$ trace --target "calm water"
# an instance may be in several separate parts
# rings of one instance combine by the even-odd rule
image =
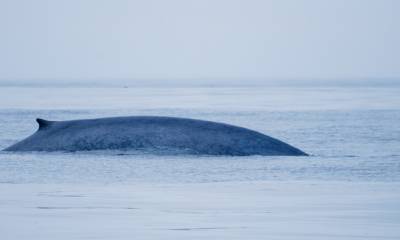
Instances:
[[[34,118],[39,117],[52,120],[63,120],[112,116],[137,115],[163,115],[196,118],[224,122],[254,129],[287,142],[312,155],[311,157],[228,157],[164,156],[135,154],[125,155],[111,152],[83,153],[0,153],[0,183],[113,183],[150,182],[196,182],[274,180],[382,181],[387,182],[400,181],[400,89],[392,88],[262,88],[179,88],[172,89],[156,88],[125,89],[121,88],[0,88],[0,148],[4,148],[33,133],[38,128]]]

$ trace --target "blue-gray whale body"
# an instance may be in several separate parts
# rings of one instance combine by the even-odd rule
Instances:
[[[143,150],[153,152],[169,150],[177,153],[207,155],[227,155],[236,156],[259,155],[272,155],[303,156],[307,154],[300,150],[281,141],[252,130],[227,124],[208,121],[173,117],[147,116],[133,116],[131,117],[118,117],[63,121],[49,121],[41,119],[37,119],[39,126],[38,130],[31,136],[3,150],[6,151],[78,151],[101,150]]]

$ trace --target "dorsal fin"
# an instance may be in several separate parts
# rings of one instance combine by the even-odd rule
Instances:
[[[49,127],[55,122],[46,120],[39,118],[36,119],[36,120],[39,125],[39,130],[41,130]]]

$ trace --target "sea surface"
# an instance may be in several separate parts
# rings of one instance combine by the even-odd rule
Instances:
[[[194,118],[228,123],[253,129],[285,141],[311,154],[307,157],[253,156],[249,157],[168,155],[107,151],[94,152],[16,153],[0,151],[0,240],[27,240],[116,239],[120,240],[141,239],[193,239],[197,240],[224,239],[319,240],[400,239],[400,88],[337,87],[323,88],[288,87],[228,88],[102,88],[94,86],[89,88],[0,87],[0,149],[4,148],[34,133],[37,128],[36,118],[61,121],[74,119],[137,115],[158,115]]]
[[[0,153],[0,183],[88,183],[187,182],[195,183],[235,181],[285,180],[361,181],[396,182],[400,181],[400,88],[364,88],[360,87],[346,88],[335,87],[327,88],[290,88],[286,87],[262,88],[76,88],[45,88],[1,87],[0,92],[0,148],[2,149],[34,133],[37,128],[36,117],[51,120],[66,120],[118,116],[147,115],[175,116],[223,122],[253,129],[282,140],[301,149],[312,156],[306,157],[280,157],[258,156],[245,157],[179,156],[162,156],[154,154],[135,154],[115,152],[39,153]]]

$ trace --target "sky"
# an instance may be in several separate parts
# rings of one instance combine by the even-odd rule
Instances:
[[[139,84],[143,83],[164,84],[223,84],[247,83],[266,84],[278,81],[289,81],[319,80],[327,83],[353,81],[363,83],[388,79],[394,82],[400,82],[400,1],[396,0],[207,0],[149,0],[143,1],[125,0],[0,0],[0,83],[25,84],[38,82],[57,83],[108,83]]]

